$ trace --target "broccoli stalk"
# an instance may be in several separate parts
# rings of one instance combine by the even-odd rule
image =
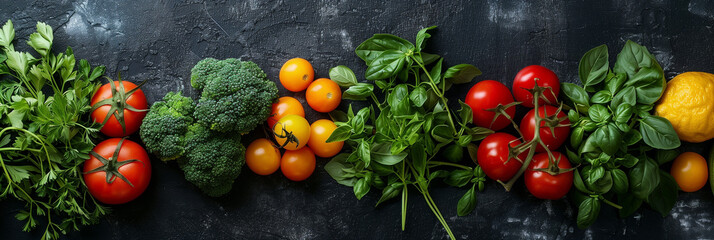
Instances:
[[[223,195],[230,191],[232,184],[239,174],[245,162],[245,149],[240,140],[241,135],[249,132],[268,118],[272,104],[277,97],[277,87],[255,63],[236,59],[216,60],[211,57],[198,62],[192,70],[191,79],[191,86],[202,92],[197,102],[178,93],[169,93],[161,100],[152,105],[140,128],[140,134],[147,150],[163,161],[177,160],[187,180],[195,185],[208,195],[214,197]]]

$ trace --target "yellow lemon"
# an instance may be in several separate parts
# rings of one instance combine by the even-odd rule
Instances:
[[[702,142],[714,137],[714,74],[699,72],[686,72],[676,76],[666,85],[666,89],[660,101],[655,108],[656,115],[666,118],[671,122],[680,139],[689,142]]]

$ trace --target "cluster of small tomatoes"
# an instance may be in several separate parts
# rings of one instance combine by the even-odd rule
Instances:
[[[246,165],[255,173],[259,175],[269,175],[280,169],[287,178],[294,181],[301,181],[307,179],[314,172],[316,165],[316,155],[323,158],[329,158],[339,153],[345,142],[325,142],[337,127],[331,120],[321,119],[310,124],[305,118],[305,111],[301,103],[293,97],[285,96],[279,98],[277,103],[273,104],[271,114],[267,121],[275,138],[275,143],[265,137],[253,141],[246,149]],[[335,82],[326,78],[320,78],[313,81],[315,73],[313,67],[307,60],[300,58],[294,58],[287,61],[282,67],[279,74],[280,82],[285,89],[294,92],[306,91],[305,96],[308,105],[317,112],[326,113],[330,112],[337,108],[341,101],[341,89]],[[285,150],[281,157],[280,148]]]
[[[521,136],[517,137],[511,134],[503,132],[496,132],[483,139],[478,148],[477,155],[477,162],[489,178],[503,182],[507,181],[514,177],[529,156],[529,149],[532,144],[537,144],[529,166],[525,172],[525,183],[528,190],[535,196],[542,199],[558,199],[567,194],[573,183],[573,171],[566,171],[553,175],[542,170],[555,169],[569,169],[573,167],[564,154],[554,151],[559,148],[568,137],[570,132],[569,121],[565,113],[559,108],[557,99],[560,89],[560,83],[556,73],[544,67],[536,65],[531,65],[519,71],[514,80],[512,89],[513,96],[507,86],[497,81],[487,80],[479,82],[470,89],[464,102],[472,108],[474,122],[477,126],[499,131],[512,124]],[[536,127],[537,121],[533,90],[536,85],[545,90],[537,94],[543,96],[538,99],[538,119],[550,118],[556,121],[551,132],[551,125],[546,125],[546,121],[540,120],[540,126]],[[518,104],[531,109],[521,120],[519,127],[513,121],[516,107]]]

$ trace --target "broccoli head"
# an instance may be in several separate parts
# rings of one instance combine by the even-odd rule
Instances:
[[[179,165],[184,172],[186,179],[198,187],[206,194],[213,197],[217,197],[225,194],[231,190],[233,182],[238,176],[245,162],[245,148],[241,143],[239,134],[224,133],[210,130],[205,126],[197,123],[188,127],[188,131],[186,135],[186,154],[178,160]]]
[[[192,116],[194,108],[194,103],[192,99],[181,95],[180,93],[169,92],[162,100],[154,103],[145,117],[140,128],[140,136],[144,143],[147,150],[157,156],[163,161],[175,160],[184,154],[185,145],[185,136],[189,126],[194,122]]]
[[[229,58],[224,60],[219,60],[208,58],[198,62],[191,72],[191,86],[202,91],[194,115],[196,121],[207,126],[212,130],[223,132],[232,132],[243,134],[248,132],[267,119],[271,111],[271,107],[277,96],[277,86],[270,80],[259,66],[253,62]]]

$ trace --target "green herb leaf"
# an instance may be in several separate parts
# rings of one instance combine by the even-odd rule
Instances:
[[[649,115],[640,120],[640,130],[643,139],[646,144],[654,148],[661,149],[674,149],[679,147],[681,143],[678,136],[674,130],[672,125],[669,121],[664,118],[657,116],[653,116]]]
[[[581,87],[577,85],[571,83],[567,83],[563,82],[562,85],[563,91],[568,98],[574,103],[577,105],[583,106],[585,107],[589,107],[589,100],[588,93]]]
[[[350,138],[352,129],[352,127],[348,125],[344,125],[346,126],[341,126],[334,130],[332,134],[328,138],[326,141],[328,143],[335,142],[344,141]]]
[[[410,148],[410,157],[412,161],[412,164],[414,168],[419,176],[424,176],[425,171],[426,173],[427,165],[426,167],[427,158],[423,144],[418,143],[413,145]]]
[[[660,183],[655,189],[647,198],[647,202],[652,209],[660,213],[662,217],[666,217],[674,206],[678,197],[678,193],[679,189],[678,185],[674,178],[669,174],[664,171],[660,170],[659,172],[660,176]]]
[[[475,77],[481,75],[482,73],[478,68],[470,64],[459,64],[448,68],[443,77],[448,81],[454,84],[459,84],[468,83],[472,81]]]
[[[383,189],[382,194],[382,195],[376,204],[377,207],[379,204],[396,197],[403,191],[404,185],[402,182],[394,182]]]
[[[400,51],[394,50],[386,50],[380,55],[376,58],[370,63],[368,63],[368,67],[365,73],[366,79],[371,80],[386,79],[395,76],[402,70],[405,65],[407,61],[407,55]]]
[[[600,210],[600,204],[599,199],[590,197],[586,199],[579,205],[577,219],[577,224],[579,228],[584,229],[593,224],[597,218],[599,214]]]
[[[432,68],[429,74],[429,75],[435,84],[439,84],[441,82],[442,76],[442,66],[443,58],[440,58],[437,62]]]
[[[450,172],[449,176],[444,179],[445,183],[451,186],[458,187],[462,187],[469,183],[474,173],[470,170],[460,169],[458,169],[451,172]]]
[[[366,40],[362,43],[356,48],[355,52],[361,59],[365,61],[368,66],[371,66],[376,59],[380,58],[383,52],[391,50],[392,51],[401,51],[403,54],[414,48],[414,45],[408,41],[393,35],[389,34],[375,34],[374,36]]]
[[[359,143],[357,150],[357,154],[360,159],[361,160],[365,163],[365,167],[369,167],[371,159],[370,146],[368,145],[370,145],[368,141],[361,140]]]
[[[601,90],[594,94],[592,98],[589,100],[593,103],[596,103],[600,104],[609,102],[610,100],[611,102],[612,97],[611,93],[607,90]]]
[[[347,90],[346,89],[342,95],[343,100],[344,99],[353,100],[364,100],[372,94],[374,89],[373,85],[366,83],[357,83],[356,85],[350,86]]]
[[[616,168],[611,170],[611,173],[613,181],[613,189],[615,193],[620,194],[626,194],[629,188],[629,182],[626,174],[623,170]]]
[[[11,20],[8,20],[3,26],[1,31],[0,32],[0,46],[7,48],[11,45],[15,37],[15,32],[13,24]]]
[[[643,200],[638,198],[631,194],[621,194],[617,196],[619,201],[618,203],[623,207],[619,210],[619,215],[622,219],[623,218],[627,217],[635,213],[640,207],[643,201]]]
[[[441,58],[440,56],[436,54],[432,54],[423,52],[421,52],[421,58],[423,62],[423,65],[427,65],[431,64]]]
[[[49,53],[53,40],[53,32],[52,28],[48,25],[42,22],[38,22],[36,26],[37,29],[36,32],[31,34],[29,40],[27,44],[37,51],[40,55],[45,56]]]
[[[615,111],[615,115],[614,118],[615,122],[620,123],[628,123],[632,115],[633,111],[633,110],[632,106],[626,103],[619,105]]]
[[[370,188],[370,186],[368,182],[365,178],[359,178],[355,183],[353,187],[353,190],[355,195],[358,200],[362,200],[360,199],[369,192]]]
[[[633,107],[636,103],[636,91],[634,87],[630,86],[626,87],[615,95],[612,100],[610,106],[611,108],[615,109],[621,105],[624,104],[628,104]]]
[[[630,192],[638,198],[643,200],[647,198],[652,191],[659,185],[660,179],[659,169],[657,163],[650,159],[645,157],[644,159],[640,160],[638,164],[631,170],[629,176],[630,184]]]
[[[475,208],[477,204],[477,197],[475,189],[476,185],[475,183],[460,199],[457,204],[457,215],[460,216],[465,216],[471,213]]]
[[[371,160],[372,160],[381,164],[389,166],[394,165],[401,162],[407,157],[407,153],[404,152],[394,155],[391,153],[392,143],[386,142],[379,143],[375,143],[371,145]]]
[[[589,110],[590,118],[594,121],[599,123],[606,122],[610,119],[611,114],[607,108],[602,105],[599,104],[595,104],[591,106]]]
[[[616,62],[615,61],[614,71],[618,73],[626,73],[628,78],[630,79],[634,78],[634,75],[642,68],[653,68],[656,64],[654,57],[650,54],[646,48],[632,41],[628,40],[623,47],[622,51],[618,54]]]
[[[581,59],[579,65],[579,75],[580,79],[584,86],[592,86],[602,82],[605,78],[608,72],[609,61],[608,60],[608,50],[606,45],[601,45],[594,48],[585,53]]]
[[[628,146],[631,146],[637,143],[638,142],[642,139],[642,136],[638,130],[631,130],[625,134],[623,138],[624,143]]]
[[[431,30],[436,28],[436,26],[429,26],[431,27],[424,28],[419,31],[416,36],[416,48],[419,53],[424,47],[425,45],[425,40],[431,37],[431,36],[427,31]]]
[[[570,137],[570,142],[572,147],[577,148],[579,147],[582,142],[584,135],[584,128],[580,127],[575,127],[577,128],[574,128],[572,133]],[[575,111],[570,111],[573,112]]]
[[[451,128],[444,124],[441,124],[434,127],[431,132],[431,136],[438,142],[444,143],[453,141],[453,137]]]
[[[426,101],[428,97],[426,89],[420,86],[416,86],[412,91],[409,96],[409,97],[413,104],[417,107],[422,107],[423,105]]]
[[[339,65],[330,69],[329,74],[330,79],[342,87],[350,87],[358,84],[355,73],[351,69],[343,65]]]
[[[627,75],[624,73],[616,73],[618,74],[607,82],[606,87],[607,90],[614,95],[615,94],[619,92],[627,79]]]
[[[650,105],[654,103],[659,99],[662,94],[664,90],[664,85],[666,84],[663,73],[661,69],[642,68],[630,79],[625,84],[626,87],[632,86],[635,87],[636,92],[636,96],[637,102],[643,104]]]
[[[599,179],[595,180],[594,182],[590,183],[590,178],[586,178],[586,185],[590,189],[597,194],[604,194],[610,191],[613,185],[613,180],[610,171],[605,171],[603,167],[601,166],[590,171],[590,175],[597,174],[602,174]]]
[[[674,149],[670,150],[657,150],[656,156],[655,158],[657,162],[660,166],[664,164],[674,160],[680,153],[677,149]]]

